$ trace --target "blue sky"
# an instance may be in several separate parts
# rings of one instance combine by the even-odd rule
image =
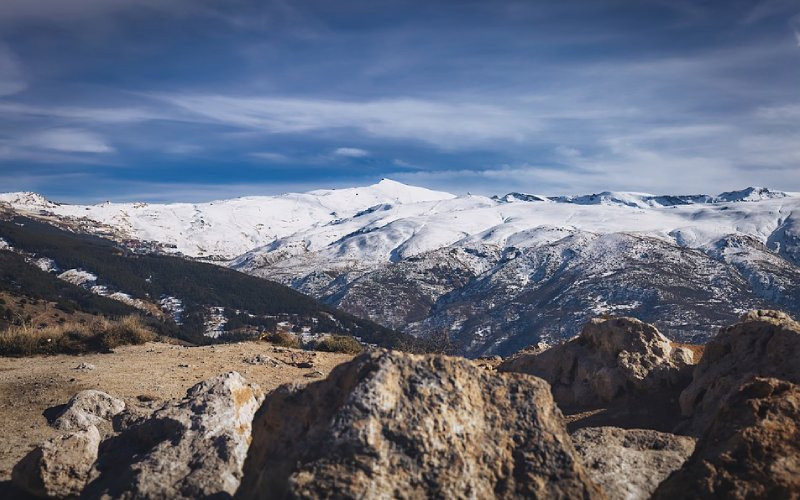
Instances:
[[[635,0],[535,1],[452,1],[44,0],[2,0],[0,8],[0,191],[33,190],[63,201],[139,200],[197,200],[374,183],[382,177],[448,191],[493,194],[514,190],[548,194],[581,193],[610,189],[672,193],[719,192],[753,184],[800,192],[800,0],[732,1]]]

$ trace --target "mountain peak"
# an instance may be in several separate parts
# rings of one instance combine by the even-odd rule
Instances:
[[[780,191],[774,191],[763,187],[751,186],[744,189],[736,191],[731,191],[722,193],[717,196],[717,201],[724,202],[749,201],[757,201],[770,199],[783,198],[788,197],[787,193]]]
[[[42,206],[47,207],[54,206],[55,204],[40,194],[33,192],[24,191],[26,192],[20,192],[0,193],[0,202],[4,202],[13,205],[20,205],[42,207]]]

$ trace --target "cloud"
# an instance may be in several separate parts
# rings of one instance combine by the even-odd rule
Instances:
[[[524,115],[502,107],[470,103],[456,103],[406,98],[395,98],[366,101],[354,101],[264,97],[245,98],[216,95],[173,94],[154,96],[183,110],[227,125],[257,129],[269,134],[321,131],[336,129],[355,129],[372,136],[393,139],[409,139],[427,143],[447,149],[474,145],[475,141],[522,141],[538,128],[534,121]]]
[[[333,154],[336,156],[350,158],[362,158],[370,156],[369,152],[363,149],[348,147],[341,147],[334,150]]]
[[[283,154],[272,152],[253,152],[248,154],[248,156],[270,162],[287,162],[291,159],[289,157]]]
[[[21,117],[42,118],[55,118],[80,121],[84,123],[99,124],[116,124],[133,123],[154,120],[181,120],[180,116],[176,114],[145,107],[136,108],[132,107],[116,106],[100,107],[45,105],[34,105],[16,102],[0,101],[0,113],[7,117],[12,115]]]
[[[21,92],[27,88],[27,83],[25,80],[21,66],[15,54],[4,44],[0,43],[0,96],[12,95]]]
[[[89,153],[93,154],[104,153],[110,153],[114,151],[112,147],[105,143],[102,138],[93,133],[78,129],[61,128],[63,129],[53,129],[40,132],[31,136],[24,141],[23,145],[35,148],[61,152],[74,153]]]

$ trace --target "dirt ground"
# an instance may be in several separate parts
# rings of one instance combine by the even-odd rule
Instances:
[[[13,465],[33,447],[59,432],[49,426],[43,413],[49,408],[65,403],[75,393],[84,389],[98,389],[125,400],[128,405],[152,407],[166,400],[184,396],[187,389],[198,382],[228,371],[238,371],[249,381],[259,384],[265,392],[289,382],[309,382],[323,378],[337,365],[352,358],[352,355],[302,351],[273,346],[263,342],[244,342],[202,347],[187,347],[157,343],[121,347],[108,354],[64,355],[17,358],[0,358],[0,422],[2,426],[0,437],[0,482],[9,481]],[[259,354],[269,356],[281,362],[276,367],[266,364],[250,365],[243,360]],[[288,363],[311,361],[313,368],[298,368]],[[94,369],[76,369],[82,363],[94,365]]]

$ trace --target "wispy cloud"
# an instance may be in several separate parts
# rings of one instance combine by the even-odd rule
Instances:
[[[22,67],[14,53],[9,49],[7,45],[0,43],[0,96],[13,95],[23,90],[27,87],[27,83],[24,77]]]
[[[363,149],[356,148],[350,147],[339,147],[332,152],[336,156],[350,158],[362,158],[370,156],[369,152]]]
[[[109,153],[115,150],[109,145],[98,135],[84,130],[63,128],[65,129],[53,129],[40,132],[35,134],[24,140],[23,145],[30,147],[54,151],[73,153]]]
[[[248,154],[250,157],[263,160],[270,162],[285,162],[290,161],[290,158],[284,154],[272,152],[253,152]]]
[[[352,101],[265,97],[242,98],[219,95],[192,95],[175,94],[154,96],[182,109],[227,125],[257,129],[269,134],[282,133],[295,133],[336,129],[355,129],[376,137],[396,139],[409,139],[429,143],[442,148],[450,148],[469,145],[477,141],[522,141],[538,128],[530,119],[503,107],[470,103],[458,103],[406,98],[382,99],[362,102]]]

